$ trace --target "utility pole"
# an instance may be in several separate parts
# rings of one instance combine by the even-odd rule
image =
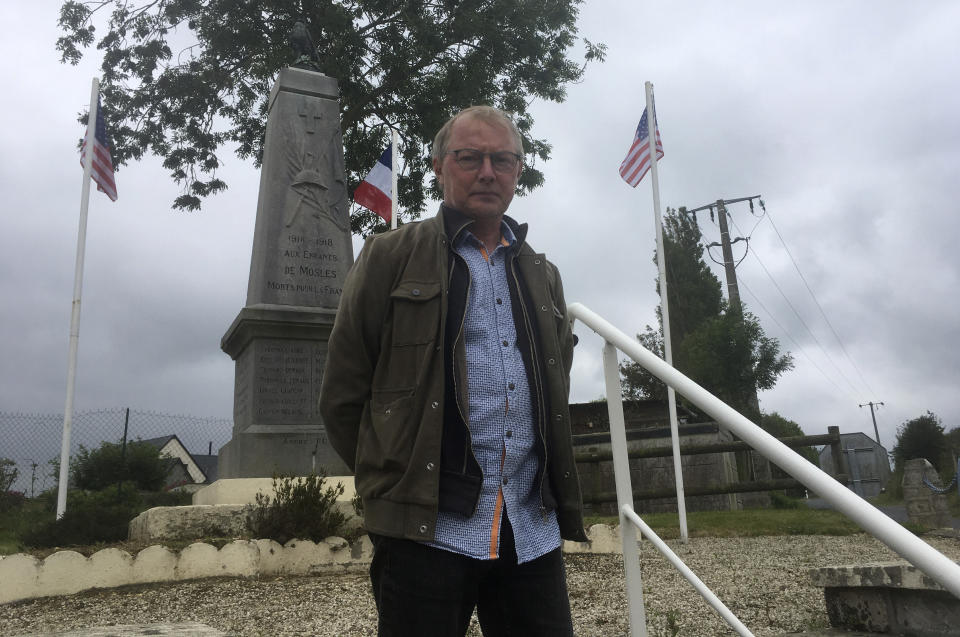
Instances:
[[[752,209],[752,199],[760,200],[761,195],[728,200],[720,199],[713,203],[689,210],[683,207],[679,209],[681,213],[692,214],[702,210],[710,210],[712,218],[715,207],[719,216],[719,224],[721,236],[720,246],[722,250],[730,311],[742,318],[742,308],[736,276],[736,264],[733,258],[732,249],[732,244],[747,239],[739,237],[731,242],[728,225],[726,205],[745,201],[749,201]],[[756,466],[755,459],[749,452],[737,452],[738,475],[741,480],[756,479],[758,475],[764,477],[770,477],[770,468],[769,463],[761,462],[760,468]],[[750,400],[755,411],[758,425],[761,413],[755,385]],[[717,243],[710,243],[706,248],[715,247]]]
[[[866,406],[869,406],[875,432],[875,438],[877,443],[882,446],[880,442],[879,434],[874,411],[874,406],[881,406],[885,404],[882,402],[869,402],[864,404],[859,404],[859,407],[862,408]]]
[[[679,212],[690,214],[703,210],[710,210],[712,214],[715,207],[717,211],[721,237],[720,246],[722,250],[730,309],[742,315],[742,309],[736,276],[736,266],[732,253],[732,244],[746,239],[739,237],[731,241],[728,227],[726,205],[750,200],[752,210],[752,200],[759,200],[761,195],[754,196],[727,200],[719,199],[714,203],[708,204],[691,210],[681,207]],[[713,247],[719,244],[711,243],[707,247]]]

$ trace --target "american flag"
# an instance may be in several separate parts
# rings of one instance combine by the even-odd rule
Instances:
[[[644,109],[632,144],[625,158],[621,164],[619,171],[622,178],[633,187],[637,186],[648,171],[651,164],[648,122],[647,110]],[[656,151],[658,160],[664,156],[663,148],[658,127],[656,127]]]
[[[117,201],[117,193],[113,167],[110,152],[110,144],[108,139],[99,96],[98,94],[95,130],[94,151],[91,176],[96,183],[99,191],[103,192],[113,201]],[[85,157],[87,140],[85,138],[81,150],[81,166]]]

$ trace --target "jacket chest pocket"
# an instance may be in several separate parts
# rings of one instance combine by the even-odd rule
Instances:
[[[404,346],[419,345],[436,341],[440,330],[441,310],[441,287],[439,282],[402,281],[390,294],[393,308],[392,340],[395,347]]]

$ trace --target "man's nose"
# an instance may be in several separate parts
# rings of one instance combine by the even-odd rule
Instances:
[[[487,154],[483,156],[481,165],[478,171],[479,175],[479,178],[484,179],[491,180],[495,178],[495,172],[492,165],[492,156]]]

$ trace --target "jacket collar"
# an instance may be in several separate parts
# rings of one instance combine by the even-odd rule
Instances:
[[[445,233],[452,247],[464,230],[468,229],[470,225],[475,221],[460,211],[445,204],[441,204],[438,216],[442,217]],[[510,216],[504,215],[503,220],[510,228],[516,238],[515,248],[519,249],[524,243],[528,228],[528,224],[524,223],[520,224]]]

